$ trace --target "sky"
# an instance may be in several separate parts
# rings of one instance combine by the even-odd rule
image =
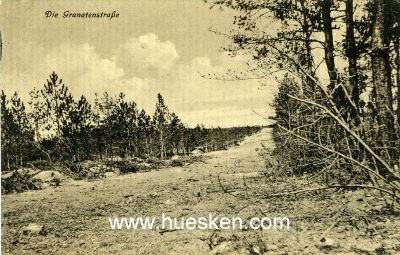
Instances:
[[[3,43],[0,83],[7,95],[17,91],[24,100],[28,100],[30,91],[35,87],[40,90],[49,74],[54,71],[61,77],[76,99],[83,94],[92,101],[95,93],[101,94],[106,91],[112,94],[125,93],[127,99],[135,101],[139,107],[153,114],[158,93],[162,93],[169,110],[179,115],[183,122],[192,127],[198,124],[203,124],[208,127],[224,127],[268,124],[265,119],[254,113],[253,110],[266,117],[273,115],[271,104],[276,90],[272,80],[270,86],[260,86],[258,80],[229,81],[207,78],[209,73],[213,77],[223,77],[227,70],[245,71],[247,59],[243,55],[233,58],[221,49],[231,44],[229,39],[211,32],[209,28],[226,34],[232,27],[234,13],[228,10],[212,10],[201,0],[182,0],[84,1],[73,0],[39,1],[1,0],[0,26]],[[62,18],[64,11],[77,12],[118,12],[120,17],[114,19]],[[58,18],[45,18],[45,11],[54,11],[59,14]]]

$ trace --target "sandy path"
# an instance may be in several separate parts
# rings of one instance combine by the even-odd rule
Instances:
[[[169,168],[151,172],[125,175],[91,182],[77,181],[68,183],[61,187],[3,196],[3,232],[4,236],[3,251],[16,254],[31,254],[39,252],[46,254],[85,254],[94,253],[145,254],[158,253],[206,254],[210,253],[209,240],[212,231],[190,231],[184,230],[162,233],[156,230],[130,230],[112,231],[108,222],[108,217],[131,217],[140,216],[159,217],[162,212],[172,217],[193,217],[206,216],[210,213],[222,216],[234,215],[242,203],[238,203],[234,197],[222,192],[218,180],[218,174],[223,183],[243,186],[242,173],[250,177],[265,169],[264,162],[259,156],[257,150],[261,148],[261,141],[267,145],[271,143],[269,130],[264,130],[254,136],[246,139],[241,146],[231,148],[226,151],[208,153],[206,163],[196,163],[183,168]],[[47,236],[34,236],[22,241],[17,238],[19,229],[30,223],[44,224],[48,232]]]

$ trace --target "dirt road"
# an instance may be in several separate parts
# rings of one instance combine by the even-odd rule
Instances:
[[[357,231],[345,228],[328,235],[332,236],[332,245],[326,249],[318,245],[322,235],[328,228],[332,220],[339,210],[330,201],[309,196],[288,200],[281,198],[273,199],[262,199],[263,195],[287,185],[287,180],[277,180],[273,183],[267,178],[258,176],[266,171],[264,160],[260,155],[262,144],[269,148],[273,145],[269,128],[245,140],[241,145],[228,150],[209,153],[205,162],[200,162],[184,167],[168,168],[150,172],[117,176],[92,182],[80,181],[71,181],[60,187],[3,196],[2,204],[3,254],[263,254],[318,254],[331,251],[355,252],[359,249],[368,249],[373,251],[379,247],[374,241],[388,239],[392,250],[395,241],[399,238],[395,231],[398,226],[398,218],[391,219],[395,229],[385,226],[385,236],[360,236]],[[169,232],[161,232],[157,230],[111,230],[108,217],[159,217],[163,212],[171,217],[201,217],[210,214],[229,217],[239,216],[245,219],[256,216],[288,216],[291,220],[291,229],[283,231],[273,230],[268,231],[254,230],[180,230]],[[21,229],[31,223],[44,224],[46,234],[24,235]],[[330,194],[345,199],[347,194]],[[351,201],[358,199],[352,195]]]

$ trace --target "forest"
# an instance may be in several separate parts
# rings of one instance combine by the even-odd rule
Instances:
[[[273,104],[276,112],[275,120],[274,137],[277,147],[273,153],[280,159],[281,168],[289,175],[310,175],[314,181],[319,176],[328,184],[339,183],[341,187],[378,189],[399,198],[400,128],[400,2],[396,0],[373,0],[367,1],[345,0],[320,0],[314,1],[294,0],[261,1],[257,0],[205,0],[211,9],[232,10],[236,13],[233,20],[234,28],[230,31],[213,31],[219,35],[228,38],[232,43],[224,48],[233,56],[249,56],[249,71],[238,74],[234,73],[227,74],[237,80],[258,79],[263,86],[270,86],[272,81],[277,83],[279,88]]]
[[[2,145],[1,149],[2,157],[1,166],[4,171],[46,164],[55,164],[78,163],[87,160],[107,160],[118,161],[138,158],[143,159],[156,158],[162,160],[170,158],[175,155],[188,155],[195,150],[201,153],[210,151],[227,149],[230,145],[238,145],[247,136],[259,131],[262,127],[206,128],[202,125],[198,125],[194,128],[187,127],[175,113],[171,112],[160,94],[156,97],[156,111],[151,115],[138,108],[135,102],[127,100],[122,92],[117,96],[106,93],[96,96],[93,107],[83,94],[79,99],[73,98],[63,80],[53,71],[41,89],[30,91],[30,99],[26,105],[16,92],[11,97],[7,97],[3,90],[1,96],[1,131]]]

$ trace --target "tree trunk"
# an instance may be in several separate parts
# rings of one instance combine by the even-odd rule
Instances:
[[[164,158],[164,147],[163,136],[163,132],[164,131],[160,130],[160,156],[162,161]]]
[[[145,135],[145,140],[146,152],[149,157],[150,155],[150,150],[149,146],[148,137],[149,136]]]
[[[400,41],[399,37],[396,37],[394,41],[395,58],[396,72],[397,93],[397,121],[399,129],[400,129]],[[398,133],[400,133],[400,130],[398,130]]]
[[[346,23],[346,55],[348,59],[349,71],[349,91],[351,94],[351,98],[354,102],[358,111],[359,105],[360,89],[358,84],[357,61],[357,51],[355,42],[354,31],[353,8],[353,0],[347,0],[346,3],[346,19],[345,17]]]
[[[309,19],[307,15],[308,11],[307,7],[305,6],[305,2],[304,0],[300,0],[301,8],[303,17],[302,24],[303,33],[304,39],[305,55],[301,54],[301,59],[300,63],[305,66],[308,73],[312,75],[314,74],[313,67],[313,60],[311,44],[311,35],[312,33],[309,22]],[[300,92],[301,94],[305,92],[306,92],[310,93],[312,98],[316,98],[316,93],[314,83],[310,78],[306,76],[304,79]]]
[[[397,36],[394,41],[395,55],[396,76],[397,90],[397,134],[400,135],[400,38]],[[400,157],[399,153],[400,147],[400,137],[398,137],[398,143],[397,150],[398,160],[397,164],[400,164]]]
[[[337,76],[334,58],[334,46],[333,42],[332,23],[331,12],[332,0],[323,0],[322,3],[322,16],[323,28],[325,39],[325,60],[328,71],[328,73],[330,81],[330,88],[332,89],[336,86],[337,80]]]
[[[1,30],[0,32],[0,62],[2,58],[2,41]]]
[[[394,138],[395,134],[394,129],[394,121],[392,113],[393,109],[392,86],[390,62],[386,36],[385,25],[385,4],[384,0],[374,0],[375,14],[375,19],[373,22],[371,43],[372,45],[371,60],[373,84],[376,95],[376,105],[378,129],[378,135],[379,139],[378,144],[383,147],[389,146],[389,152],[393,157],[395,143]]]

